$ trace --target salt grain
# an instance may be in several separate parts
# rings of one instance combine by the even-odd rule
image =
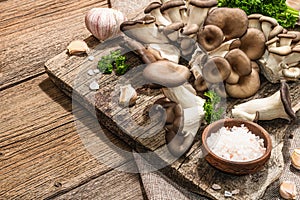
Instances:
[[[95,69],[93,70],[95,74],[96,74],[100,73],[100,70],[99,69]]]
[[[89,76],[93,76],[94,74],[94,70],[90,69],[90,71],[89,69],[87,73]]]
[[[224,194],[225,197],[232,197],[232,193],[228,191],[225,191]]]
[[[236,161],[247,161],[254,160],[262,156],[266,152],[266,148],[264,146],[264,140],[260,138],[251,132],[248,128],[243,125],[242,124],[240,128],[235,126],[231,128],[223,127],[216,132],[211,134],[207,139],[207,143],[212,152],[217,155],[227,160]]]
[[[88,59],[89,61],[93,61],[94,60],[94,56],[89,56]]]
[[[221,190],[221,186],[217,184],[213,184],[212,187],[212,189],[217,190]]]
[[[89,86],[90,90],[94,90],[92,91],[97,90],[99,89],[99,85],[96,81],[92,81],[94,82],[91,82]]]

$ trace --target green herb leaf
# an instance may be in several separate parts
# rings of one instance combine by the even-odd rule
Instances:
[[[210,90],[204,93],[205,96],[208,97],[206,101],[203,106],[205,113],[205,119],[207,123],[211,123],[218,120],[223,116],[225,109],[220,107],[221,97],[216,94],[215,92]]]
[[[108,55],[103,56],[99,62],[98,61],[98,66],[97,66],[101,73],[107,74],[111,74],[115,66],[115,71],[117,75],[122,75],[126,73],[129,67],[129,66],[125,64],[126,58],[126,57],[121,55],[121,51],[119,50],[115,50],[117,51],[113,51]]]

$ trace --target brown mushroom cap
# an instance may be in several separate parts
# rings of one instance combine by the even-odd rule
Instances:
[[[222,30],[218,27],[214,25],[206,25],[198,32],[197,36],[197,40],[198,42],[205,50],[210,51],[220,46],[224,39],[224,36]]]
[[[281,38],[294,39],[298,36],[297,35],[292,33],[288,33],[282,34],[284,33],[280,34],[279,33],[278,38]]]
[[[275,54],[282,56],[285,56],[291,53],[292,51],[292,50],[291,46],[282,46],[280,47],[273,47],[269,48],[269,52]]]
[[[197,33],[199,29],[199,26],[196,24],[192,24],[188,26],[185,26],[182,30],[181,28],[181,32],[182,34],[187,36],[192,35]]]
[[[268,40],[269,40],[282,33],[284,28],[280,25],[276,25],[278,26],[275,26],[269,34]]]
[[[234,71],[240,76],[245,76],[250,74],[252,70],[251,66],[251,62],[247,55],[241,50],[239,49],[234,49],[230,51],[225,55],[225,58],[229,63],[233,71]]]
[[[269,45],[274,43],[279,42],[279,38],[277,37],[275,37],[271,39],[265,43],[266,46],[270,46]]]
[[[173,1],[168,1],[163,3],[160,9],[162,13],[171,8],[175,7],[179,7],[185,5],[184,1],[180,0],[171,0]]]
[[[188,68],[182,65],[166,60],[160,60],[153,63],[148,64],[145,68],[143,72],[143,75],[149,82],[161,85],[165,87],[176,87],[183,84],[184,83],[188,80],[191,74]]]
[[[241,9],[237,8],[217,8],[208,14],[208,15],[205,21],[204,25],[213,25],[217,26],[222,30],[225,37],[225,40],[229,40],[234,38],[238,38],[242,36],[246,31],[248,27],[248,17],[246,13]]]
[[[163,28],[163,31],[165,35],[172,33],[176,31],[178,31],[182,28],[184,27],[184,23],[182,22],[175,22]]]
[[[209,83],[204,79],[202,75],[198,75],[194,82],[194,87],[196,90],[197,91],[202,92],[207,90],[209,86]]]
[[[300,32],[298,31],[288,31],[288,33],[291,33],[296,35],[296,37],[291,41],[294,43],[296,43],[300,41]]]
[[[263,16],[258,20],[261,22],[269,22],[272,26],[273,27],[278,25],[278,24],[277,20],[271,17],[267,16]]]
[[[204,79],[211,83],[216,83],[221,82],[229,77],[230,73],[231,73],[231,69],[230,65],[227,60],[222,57],[217,56],[209,59],[208,60],[204,65],[202,71]]]
[[[240,77],[239,82],[236,84],[230,84],[226,83],[225,88],[227,93],[230,97],[237,98],[247,98],[254,95],[258,90],[260,87],[260,82],[259,73],[255,70],[253,69],[250,75]]]
[[[251,68],[255,70],[259,73],[260,73],[260,68],[258,64],[256,63],[258,62],[252,61],[251,62]]]
[[[150,24],[155,22],[156,20],[154,16],[149,15],[145,15],[143,18],[136,20],[131,20],[123,22],[120,26],[120,30],[124,32],[125,31],[133,29],[131,28],[136,28],[136,25]]]
[[[159,2],[153,2],[151,3],[144,9],[144,13],[147,14],[154,10],[155,9],[159,8],[163,5]]]
[[[258,13],[254,13],[249,15],[248,14],[248,19],[255,19],[259,20],[261,16],[262,18],[263,15]]]
[[[212,7],[217,6],[218,2],[217,0],[190,0],[189,2],[190,4],[195,6],[204,8],[208,8]]]
[[[241,40],[239,39],[235,39],[230,45],[229,50],[235,49],[240,47],[241,45]]]
[[[252,60],[256,60],[262,57],[265,51],[265,37],[262,31],[259,30],[254,28],[249,28],[244,36],[241,37],[240,42],[241,40],[241,45],[239,48]]]
[[[293,120],[295,120],[297,118],[295,113],[292,108],[291,103],[290,95],[288,86],[286,82],[287,81],[282,81],[281,83],[280,94],[281,100],[284,107],[284,109],[287,115]]]

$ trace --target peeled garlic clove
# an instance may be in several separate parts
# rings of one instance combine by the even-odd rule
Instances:
[[[78,54],[87,53],[89,51],[89,47],[88,46],[84,41],[80,40],[77,40],[73,41],[69,44],[67,48],[69,53],[69,54],[73,55]]]
[[[289,181],[285,181],[281,183],[280,187],[279,192],[282,198],[289,200],[291,199],[292,200],[296,199],[297,194],[296,187],[295,183]]]
[[[111,37],[118,35],[120,32],[120,27],[121,23],[127,20],[124,14],[121,12],[117,10],[110,8],[93,8],[86,14],[85,19],[85,23],[87,28],[90,32],[94,36],[101,41],[103,41]]]
[[[134,105],[137,99],[137,94],[135,90],[131,85],[132,84],[127,84],[129,85],[121,86],[120,89],[120,93],[119,104],[123,106],[130,106]]]
[[[297,148],[296,150],[295,148],[291,156],[291,162],[293,167],[299,170],[300,170],[300,148]]]

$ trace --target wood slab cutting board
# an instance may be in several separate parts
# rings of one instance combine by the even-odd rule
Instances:
[[[247,199],[260,199],[269,185],[279,178],[283,170],[284,165],[283,150],[284,138],[286,134],[292,134],[300,126],[293,126],[285,120],[274,120],[267,122],[259,122],[271,135],[273,144],[273,148],[271,158],[261,171],[252,175],[236,176],[224,173],[212,167],[204,160],[201,148],[201,133],[204,127],[201,128],[191,149],[183,156],[178,159],[172,156],[168,151],[165,142],[163,127],[159,115],[151,110],[153,103],[162,96],[159,90],[152,90],[141,87],[146,83],[142,76],[142,70],[145,65],[141,61],[134,53],[127,49],[121,47],[123,42],[120,36],[104,43],[100,43],[92,36],[86,39],[86,41],[91,49],[89,56],[91,55],[95,58],[92,62],[87,56],[71,56],[65,51],[46,62],[45,67],[49,76],[58,87],[68,95],[80,103],[92,113],[96,115],[100,123],[116,134],[138,152],[144,152],[148,159],[156,162],[151,164],[159,166],[166,166],[161,171],[182,186],[193,192],[204,195],[213,199],[225,199],[224,192],[239,189],[240,193],[232,197],[232,199],[242,200]],[[86,73],[92,69],[96,69],[97,63],[101,57],[119,48],[126,57],[132,69],[123,76],[98,74],[91,76]],[[137,103],[132,107],[121,107],[118,103],[119,87],[125,84],[130,84],[137,90],[138,96]],[[269,96],[278,90],[281,85],[263,82],[262,86],[258,93],[249,99]],[[148,4],[149,1],[136,1],[138,7],[130,7],[128,15],[132,17],[139,15],[141,8]],[[289,83],[292,101],[294,101],[300,98],[299,83]],[[111,1],[112,7],[119,9],[126,13],[125,5],[134,5],[133,1],[129,1]],[[229,112],[233,105],[247,100],[239,100],[227,99],[227,109]],[[90,91],[89,86],[92,81],[98,82],[101,88],[96,91]],[[216,191],[211,188],[212,184],[219,184],[223,188],[220,190]]]

